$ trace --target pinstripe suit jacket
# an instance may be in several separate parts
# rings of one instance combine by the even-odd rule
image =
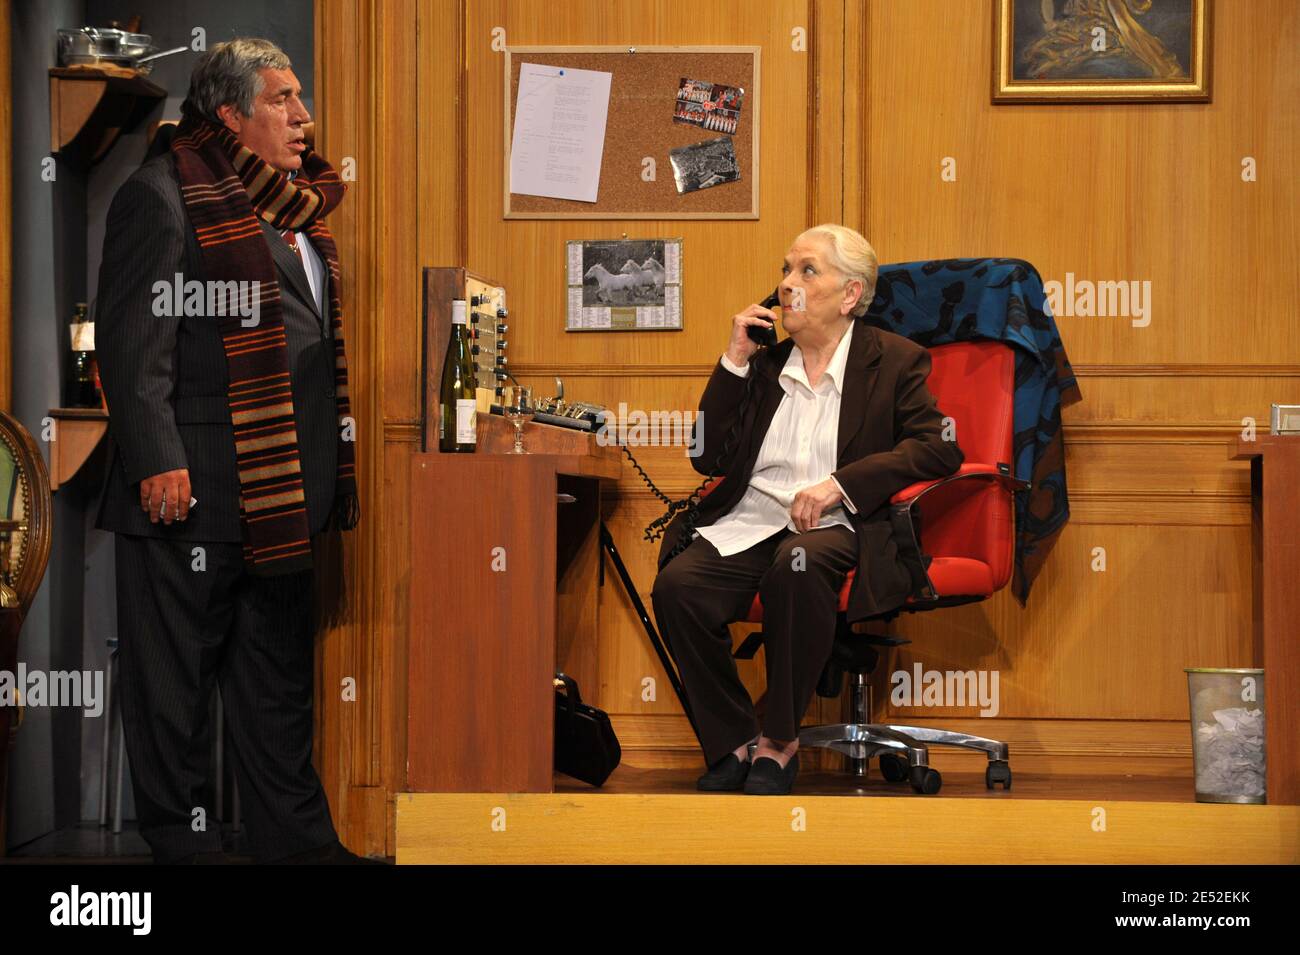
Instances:
[[[234,436],[227,403],[228,373],[222,337],[215,317],[155,315],[155,282],[206,281],[201,251],[186,211],[173,158],[168,153],[144,163],[117,191],[108,215],[96,307],[96,351],[110,416],[109,466],[96,522],[101,530],[183,540],[237,542],[242,540]],[[271,225],[261,222],[277,271],[309,525],[313,535],[325,527],[334,498],[337,464],[338,416],[334,390],[334,350],[326,303],[314,301],[303,264]],[[195,503],[186,522],[152,524],[139,503],[139,482],[153,474],[188,467]]]

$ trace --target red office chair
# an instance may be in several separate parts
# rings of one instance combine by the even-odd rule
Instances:
[[[1011,347],[994,341],[949,343],[931,349],[932,371],[927,384],[942,412],[956,421],[956,436],[966,458],[955,475],[906,487],[891,497],[891,519],[900,553],[911,547],[926,565],[913,584],[915,592],[903,606],[877,618],[888,622],[902,611],[917,612],[984,600],[1006,585],[1012,573],[1014,537],[1013,493],[1030,485],[1011,476],[1015,354]],[[940,773],[929,766],[928,745],[950,745],[987,752],[986,787],[1012,786],[1006,743],[928,727],[868,723],[867,680],[879,657],[877,646],[898,646],[911,642],[901,637],[854,633],[845,617],[853,576],[850,571],[842,590],[834,646],[816,691],[828,699],[840,695],[845,672],[851,676],[853,723],[804,727],[799,734],[800,747],[826,747],[847,755],[849,774],[864,777],[871,757],[879,754],[881,774],[891,782],[909,781],[916,792],[937,794],[942,784]],[[733,654],[738,658],[751,658],[762,641],[762,633],[751,634]],[[746,622],[762,623],[762,604],[756,595]]]

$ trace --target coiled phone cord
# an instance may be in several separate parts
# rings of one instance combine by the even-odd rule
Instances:
[[[752,368],[745,378],[744,392],[739,403],[735,422],[725,438],[722,447],[706,477],[688,497],[674,501],[658,489],[624,444],[623,451],[649,489],[667,508],[664,514],[649,523],[643,535],[648,543],[659,539],[679,512],[686,511],[681,531],[673,548],[667,557],[669,561],[688,547],[693,540],[703,493],[710,483],[722,474],[721,463],[733,454],[743,429],[756,375]],[[777,340],[774,329],[756,335],[751,328],[750,337],[762,345],[751,361],[766,348],[776,344]],[[780,291],[779,286],[759,304],[765,308],[780,307]]]
[[[745,417],[749,406],[756,374],[752,371],[746,376],[744,392],[739,403],[735,422],[729,431],[718,454],[705,478],[685,499],[673,500],[658,489],[624,444],[623,450],[642,479],[656,497],[666,505],[667,509],[664,514],[649,523],[645,529],[644,537],[647,542],[653,542],[659,539],[679,512],[686,511],[678,538],[667,559],[671,560],[683,551],[692,542],[703,494],[708,485],[723,473],[721,464],[734,453],[744,426]]]

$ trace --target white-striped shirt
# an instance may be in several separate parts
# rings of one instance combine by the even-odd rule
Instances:
[[[296,235],[297,253],[303,265],[311,292],[318,310],[323,318],[326,327],[330,332],[328,314],[326,268],[322,258],[309,240],[305,231],[298,231]],[[297,177],[299,170],[290,170],[288,178],[291,180]]]
[[[777,381],[785,392],[763,440],[747,490],[738,503],[714,524],[697,528],[697,533],[711,542],[723,557],[744,551],[785,528],[797,530],[789,510],[798,491],[832,477],[837,464],[838,425],[844,376],[853,330],[852,322],[842,337],[827,368],[815,389],[809,383],[800,349],[795,345]],[[840,487],[845,502],[824,511],[817,529],[839,525],[853,528],[846,512],[857,513]],[[749,365],[738,367],[722,356],[723,367],[742,378],[749,374]]]
[[[309,240],[305,231],[299,231],[297,235],[298,254],[303,263],[310,288],[318,310],[322,316],[327,316],[325,265],[321,257]]]

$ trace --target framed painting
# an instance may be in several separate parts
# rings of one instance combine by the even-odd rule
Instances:
[[[1210,98],[1209,0],[994,0],[993,103],[1074,102],[1208,102]]]

